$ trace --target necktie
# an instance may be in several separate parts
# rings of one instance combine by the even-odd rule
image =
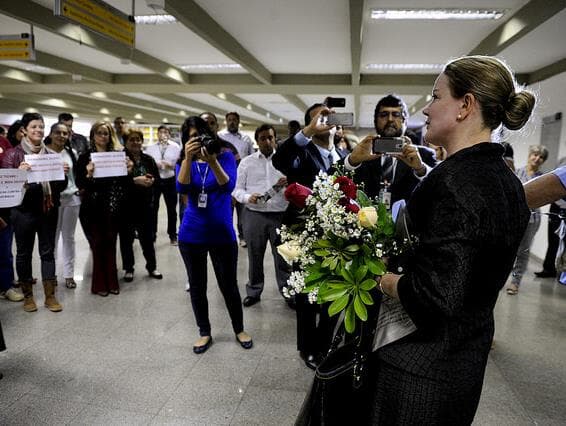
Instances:
[[[383,181],[387,181],[388,183],[392,183],[393,177],[393,160],[391,156],[385,156],[384,160],[382,164],[382,179]]]

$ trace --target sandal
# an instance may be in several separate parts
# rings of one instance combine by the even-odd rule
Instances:
[[[506,289],[507,294],[510,295],[514,295],[518,294],[519,290],[519,286],[515,284],[510,284]]]
[[[73,278],[66,278],[65,280],[65,284],[66,288],[70,289],[74,289],[78,286],[77,285]]]

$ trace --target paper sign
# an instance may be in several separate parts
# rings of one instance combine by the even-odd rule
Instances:
[[[398,300],[384,296],[381,303],[377,326],[377,331],[374,340],[373,351],[379,348],[404,337],[415,331],[416,327]]]
[[[0,208],[7,208],[17,206],[21,204],[25,193],[24,185],[27,180],[27,173],[25,170],[13,169],[0,169]]]
[[[91,153],[91,161],[95,164],[93,177],[97,178],[119,176],[123,176],[127,175],[127,169],[125,153],[124,151],[117,152],[103,152]]]
[[[63,160],[61,154],[33,154],[24,156],[24,161],[30,165],[31,169],[29,170],[27,179],[28,183],[33,183],[53,181],[60,181],[65,179],[63,167]]]

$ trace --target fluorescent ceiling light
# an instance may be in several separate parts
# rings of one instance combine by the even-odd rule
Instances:
[[[102,108],[99,110],[100,114],[106,114],[104,115],[110,114],[110,111],[106,108]]]
[[[240,64],[232,63],[219,63],[217,64],[192,64],[180,65],[179,67],[184,70],[199,70],[204,69],[208,70],[213,69],[242,69],[242,66]]]
[[[416,70],[425,71],[423,70],[428,70],[432,71],[441,70],[444,64],[391,64],[375,63],[371,63],[366,65],[366,69],[377,70],[399,71]]]
[[[165,14],[158,14],[156,15],[139,15],[135,16],[135,21],[137,24],[156,25],[176,23],[176,19],[174,16]]]
[[[372,9],[371,14],[372,19],[407,20],[495,20],[500,18],[504,15],[504,10],[472,9]]]

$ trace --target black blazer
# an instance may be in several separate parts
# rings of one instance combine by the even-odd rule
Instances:
[[[391,204],[401,199],[409,200],[411,194],[420,181],[415,176],[411,168],[402,161],[398,160],[396,162],[394,178],[390,188],[391,192]],[[370,198],[377,197],[381,188],[382,174],[381,158],[363,163],[356,170],[354,174],[354,181],[358,184],[363,184],[363,190]],[[434,150],[419,145],[418,148],[422,161],[431,167],[435,167],[437,163]]]
[[[309,142],[304,148],[297,145],[293,136],[284,141],[274,154],[272,158],[272,162],[273,166],[287,177],[288,183],[297,183],[312,188],[316,176],[320,171],[333,172],[331,167],[328,171],[325,166],[319,150],[313,142]],[[342,162],[343,158],[339,151],[337,151]]]
[[[411,233],[419,239],[398,283],[399,300],[417,328],[415,332],[400,340],[380,348],[377,352],[381,360],[413,374],[452,383],[455,387],[475,384],[480,391],[494,330],[493,310],[499,293],[511,271],[518,248],[530,217],[523,188],[519,180],[507,166],[502,158],[503,148],[495,143],[482,143],[457,152],[438,165],[415,190],[407,205],[411,226]]]

